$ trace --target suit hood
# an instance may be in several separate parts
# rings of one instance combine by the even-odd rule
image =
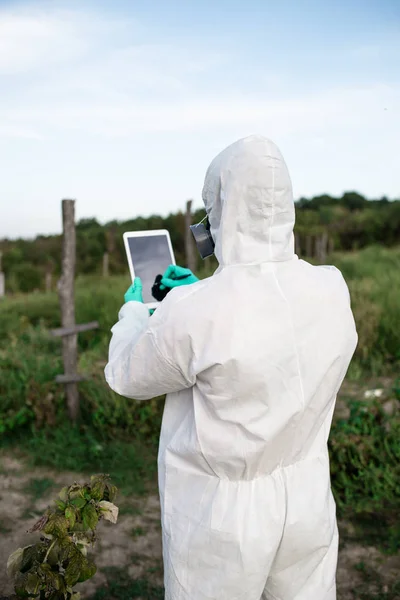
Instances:
[[[253,264],[271,261],[289,261],[294,255],[294,238],[293,231],[295,220],[295,213],[291,181],[286,164],[278,148],[273,142],[262,136],[254,135],[242,139],[229,146],[214,159],[207,171],[203,191],[203,199],[211,227],[211,233],[215,242],[215,254],[221,266],[240,264]]]

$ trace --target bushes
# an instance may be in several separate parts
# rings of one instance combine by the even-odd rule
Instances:
[[[330,438],[331,465],[332,481],[338,505],[341,509],[350,509],[357,512],[379,512],[384,506],[397,511],[400,494],[400,415],[398,411],[393,415],[387,415],[379,402],[353,401],[349,402],[350,408],[350,415],[348,419],[340,420],[333,425]]]
[[[18,292],[27,293],[34,290],[38,290],[44,287],[44,270],[28,262],[22,262],[13,267],[10,277],[6,279],[7,292],[15,293]]]
[[[49,337],[44,329],[40,326],[35,329],[21,318],[18,323],[20,329],[13,329],[7,340],[0,348],[0,396],[2,401],[0,416],[0,435],[9,432],[13,432],[33,421],[40,425],[54,425],[57,407],[62,403],[62,395],[60,387],[54,382],[55,375],[62,372],[62,364],[59,343]]]
[[[12,333],[7,340],[7,344],[0,348],[0,396],[2,400],[0,415],[0,435],[16,431],[30,424],[37,427],[59,425],[65,418],[64,403],[64,388],[54,381],[56,375],[63,372],[61,345],[60,340],[52,338],[42,326],[34,327],[20,320],[20,328]],[[79,371],[89,375],[90,379],[80,384],[82,421],[100,435],[107,438],[141,436],[155,443],[157,442],[162,410],[162,401],[156,399],[146,403],[141,403],[116,395],[107,385],[104,379],[105,353],[104,344],[100,344],[97,348],[80,353]]]
[[[106,363],[110,329],[116,319],[129,278],[123,276],[106,279],[94,276],[77,278],[76,287],[76,322],[99,321],[101,329],[79,334],[79,372],[89,374],[89,380],[80,384],[82,418],[80,426],[72,429],[65,426],[65,404],[63,387],[54,382],[55,375],[63,372],[60,340],[50,337],[48,330],[61,325],[57,294],[34,294],[4,300],[0,305],[0,439],[5,439],[20,432],[35,461],[63,468],[82,470],[90,468],[91,461],[98,461],[100,471],[105,463],[113,474],[121,468],[121,481],[126,480],[126,472],[131,477],[129,464],[146,480],[146,473],[154,473],[153,458],[157,444],[163,406],[162,399],[139,403],[114,394],[105,383],[103,370]],[[341,509],[352,506],[358,510],[378,506],[382,499],[392,502],[399,491],[391,477],[398,472],[395,460],[400,463],[400,452],[397,440],[400,432],[399,416],[387,417],[378,406],[353,401],[349,419],[335,424],[332,431],[331,446],[334,489]],[[352,368],[358,377],[392,370],[400,356],[400,303],[398,297],[400,286],[400,250],[389,250],[377,247],[346,255],[334,255],[334,262],[342,271],[349,284],[359,337],[359,343]],[[136,478],[131,485],[138,486]]]
[[[359,339],[355,360],[359,362],[361,367],[374,372],[377,368],[384,369],[400,360],[400,302],[398,290],[400,289],[400,249],[389,250],[378,246],[373,246],[359,252],[337,255],[333,256],[333,262],[342,272],[349,285],[352,301],[352,306],[356,322]]]
[[[96,529],[101,518],[116,524],[118,516],[118,507],[113,503],[118,490],[109,480],[109,475],[91,476],[90,483],[81,485],[76,483],[62,488],[53,508],[49,508],[36,524],[30,529],[29,533],[40,532],[40,540],[33,544],[16,550],[10,555],[7,564],[7,573],[13,580],[15,591],[19,597],[42,598],[51,598],[55,600],[79,600],[81,595],[73,589],[76,584],[89,580],[96,573],[97,567],[87,555],[87,546],[93,546],[96,540]]]

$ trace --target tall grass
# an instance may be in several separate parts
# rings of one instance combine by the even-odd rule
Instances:
[[[88,375],[90,379],[80,384],[81,420],[77,428],[66,426],[64,388],[55,383],[55,375],[63,371],[60,340],[50,337],[49,329],[61,325],[57,294],[36,293],[5,299],[0,306],[0,444],[16,443],[25,450],[36,464],[45,464],[67,469],[109,471],[130,489],[140,489],[147,476],[154,477],[154,460],[163,406],[162,399],[139,403],[116,395],[106,385],[103,372],[106,361],[111,327],[116,320],[130,278],[120,276],[106,279],[87,275],[76,280],[76,322],[99,321],[99,330],[79,334],[79,371]],[[360,343],[350,371],[350,376],[361,378],[397,372],[400,358],[400,250],[372,247],[355,253],[333,255],[331,262],[340,268],[349,284]],[[348,419],[334,426],[331,447],[335,488],[340,508],[357,507],[361,510],[375,510],[385,499],[392,506],[399,491],[393,479],[396,462],[400,463],[399,447],[396,438],[399,434],[399,415],[393,416],[390,421],[379,412],[364,413],[362,402]]]
[[[342,272],[349,285],[352,299],[352,304],[359,336],[359,341],[355,360],[374,373],[384,370],[386,366],[395,365],[400,361],[400,248],[390,250],[379,246],[372,246],[358,252],[339,254],[332,257],[334,263]]]

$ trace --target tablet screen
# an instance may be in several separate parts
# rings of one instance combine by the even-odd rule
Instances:
[[[173,262],[170,251],[167,236],[162,234],[148,236],[128,237],[128,244],[135,276],[141,278],[143,286],[143,297],[144,303],[155,302],[151,292],[151,289],[158,274],[163,274],[169,265]]]

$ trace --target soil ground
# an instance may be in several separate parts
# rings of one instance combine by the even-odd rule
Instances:
[[[110,600],[137,598],[153,600],[147,591],[145,596],[117,594],[113,590],[134,588],[118,587],[114,580],[124,572],[124,580],[144,580],[159,590],[162,584],[162,560],[160,514],[157,489],[145,497],[120,497],[117,502],[121,508],[117,525],[101,523],[98,542],[93,552],[98,571],[93,579],[79,586],[83,598],[89,599],[93,596]],[[22,461],[9,454],[2,454],[0,458],[0,566],[0,594],[10,594],[12,589],[5,572],[8,555],[17,548],[32,543],[34,534],[25,533],[45,510],[62,486],[73,481],[84,481],[86,477],[80,477],[75,473],[59,472],[38,468],[28,470]],[[367,544],[354,535],[354,528],[351,522],[340,522],[341,546],[337,577],[338,585],[338,600],[369,600],[374,598],[384,600],[400,600],[400,592],[395,591],[400,585],[400,555],[386,556],[376,547]],[[158,592],[154,599],[161,597]]]

